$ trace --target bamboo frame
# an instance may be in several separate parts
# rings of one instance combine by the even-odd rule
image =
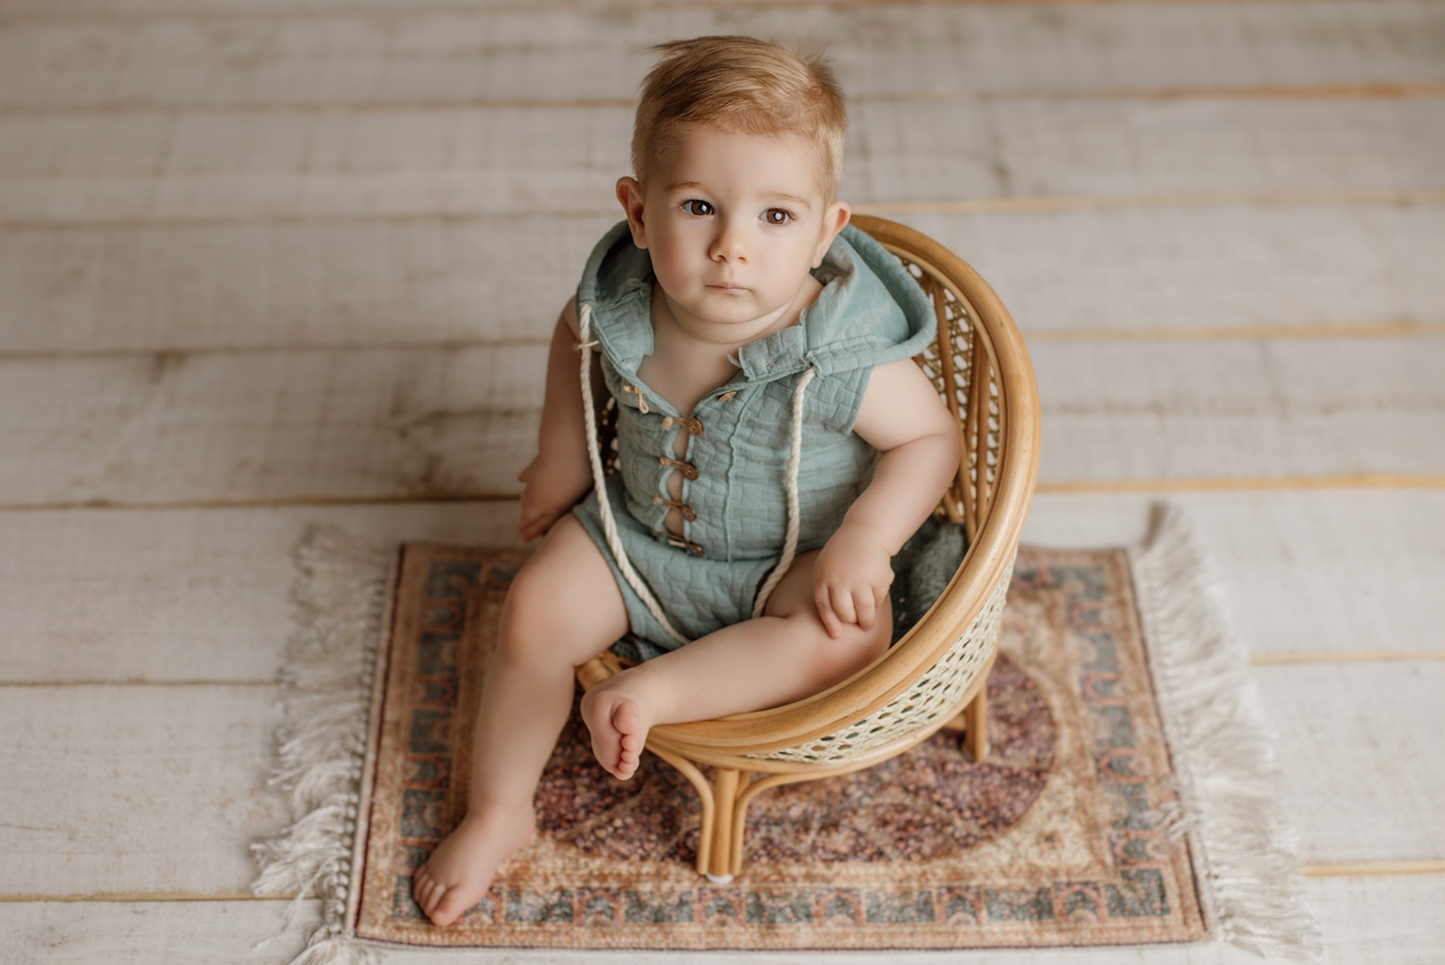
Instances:
[[[986,654],[958,700],[935,709],[913,730],[836,763],[819,763],[768,757],[838,733],[887,707],[991,617],[995,621],[1036,481],[1040,433],[1039,405],[1033,372],[1022,338],[1001,300],[972,268],[937,242],[910,228],[880,218],[856,215],[852,221],[908,264],[935,306],[937,332],[933,349],[918,361],[931,376],[959,426],[964,447],[958,474],[939,510],[964,525],[970,542],[962,563],[936,604],[886,655],[846,680],[814,696],[775,708],[716,719],[656,726],[649,735],[647,748],[676,768],[695,786],[702,802],[702,832],[697,870],[721,880],[741,871],[746,809],[756,795],[772,787],[855,771],[903,752],[962,714],[967,751],[978,761],[986,751],[985,681],[997,649],[997,629],[991,631]],[[582,686],[592,687],[622,669],[615,657],[606,652],[578,669]],[[714,768],[711,781],[702,771],[703,764]]]

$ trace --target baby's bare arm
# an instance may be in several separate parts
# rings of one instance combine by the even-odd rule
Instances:
[[[591,487],[592,483],[585,431],[574,304],[570,301],[558,319],[550,346],[537,455],[518,477],[524,485],[518,533],[524,541],[545,534],[557,520],[574,506]],[[594,399],[600,377],[600,365],[594,353]]]
[[[890,560],[934,508],[959,468],[960,443],[957,425],[940,400],[931,382],[911,360],[903,359],[873,369],[854,430],[881,453],[873,480],[845,515],[843,523],[821,552],[815,571],[815,596],[821,618],[832,636],[839,636],[842,623],[854,623],[871,630],[876,609],[885,599],[893,578]]]

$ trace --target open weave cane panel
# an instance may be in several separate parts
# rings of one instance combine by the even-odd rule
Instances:
[[[1012,564],[1011,560],[984,607],[972,623],[936,664],[910,686],[873,714],[837,731],[801,745],[745,756],[757,760],[773,760],[825,765],[842,764],[867,751],[936,724],[957,711],[959,702],[984,666],[996,645]]]
[[[943,314],[948,332],[940,336],[916,359],[921,368],[932,381],[942,400],[959,419],[966,458],[962,477],[945,497],[951,516],[962,519],[965,505],[973,507],[980,520],[987,512],[995,486],[1001,442],[1002,415],[997,374],[988,363],[986,350],[976,344],[975,316],[965,297],[945,278],[936,276],[899,254],[899,258]],[[970,410],[983,408],[977,419],[969,419]],[[984,383],[975,388],[982,367]],[[982,398],[974,398],[974,393],[981,390]],[[980,493],[979,480],[985,482]]]
[[[970,376],[972,371],[973,337],[973,326],[965,304],[945,282],[926,273],[918,265],[904,260],[904,265],[919,283],[935,306],[941,304],[948,324],[951,344],[941,345],[939,338],[930,344],[918,360],[946,403],[952,401],[958,411],[966,411],[969,405]],[[940,363],[940,349],[952,352],[953,384],[946,383]]]

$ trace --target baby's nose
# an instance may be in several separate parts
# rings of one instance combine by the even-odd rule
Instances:
[[[714,240],[712,253],[713,257],[731,261],[745,259],[747,255],[746,242],[744,234],[736,225],[724,224],[720,228]]]

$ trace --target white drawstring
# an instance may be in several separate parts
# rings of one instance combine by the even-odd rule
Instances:
[[[793,563],[799,538],[800,522],[798,480],[801,457],[804,398],[806,388],[818,373],[816,368],[811,368],[801,376],[795,389],[792,404],[791,447],[786,477],[786,488],[788,521],[783,552],[777,565],[770,574],[757,595],[752,613],[753,619],[761,616],[769,598]]]
[[[578,312],[581,365],[580,374],[589,457],[605,537],[620,571],[652,615],[669,635],[680,644],[690,642],[673,627],[646,585],[632,567],[621,542],[608,496],[600,452],[591,381],[591,350],[597,343],[590,339],[591,309],[589,304],[581,303]],[[800,520],[798,481],[801,457],[804,399],[805,390],[818,373],[816,368],[811,368],[800,377],[793,394],[790,455],[785,478],[788,521],[782,555],[758,592],[752,613],[753,619],[761,616],[768,600],[794,561],[799,540]]]

